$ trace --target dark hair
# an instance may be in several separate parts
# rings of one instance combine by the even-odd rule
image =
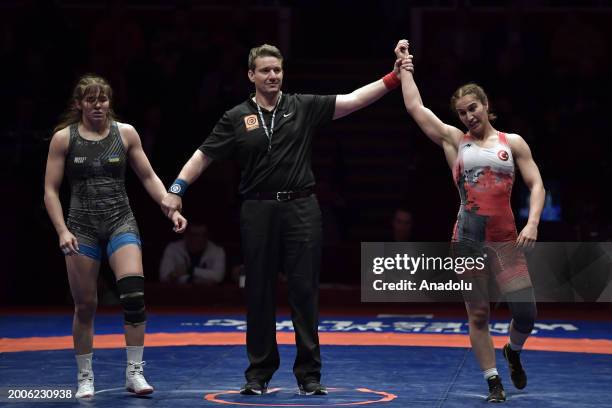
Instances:
[[[272,45],[266,44],[260,45],[262,46],[252,48],[249,53],[248,62],[248,66],[249,70],[255,70],[256,66],[255,63],[255,59],[259,57],[274,57],[280,60],[282,65],[283,58],[282,54],[278,48]]]
[[[411,207],[404,205],[400,206],[395,207],[394,212],[394,213],[401,212],[413,214],[413,209],[412,211]]]
[[[489,121],[493,121],[498,117],[490,111],[491,106],[489,103],[487,95],[482,87],[475,83],[469,83],[460,87],[455,91],[451,97],[451,110],[456,113],[456,104],[457,100],[465,96],[470,94],[475,96],[483,105],[488,105],[489,111],[487,112]]]
[[[100,76],[95,74],[86,74],[79,78],[74,88],[66,110],[61,116],[59,122],[54,128],[53,133],[54,133],[74,123],[78,123],[81,119],[82,111],[78,108],[77,101],[82,101],[87,94],[93,93],[102,94],[107,96],[112,105],[112,89],[107,80]],[[108,119],[115,120],[116,116],[111,106],[108,112]]]

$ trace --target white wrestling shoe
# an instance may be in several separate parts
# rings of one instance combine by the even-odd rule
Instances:
[[[75,398],[90,398],[94,396],[94,376],[93,371],[83,370],[78,373],[78,388],[75,394]]]
[[[146,380],[143,374],[143,367],[145,364],[145,362],[137,362],[129,361],[126,370],[126,384],[125,386],[127,391],[134,393],[138,395],[147,395],[153,393],[154,389]]]

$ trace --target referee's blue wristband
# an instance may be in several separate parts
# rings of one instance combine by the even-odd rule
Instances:
[[[184,195],[189,185],[185,180],[178,178],[177,178],[167,191],[170,193],[175,194],[181,197]]]

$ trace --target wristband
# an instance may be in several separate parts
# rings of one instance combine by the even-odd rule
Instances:
[[[388,90],[392,90],[396,88],[401,85],[401,81],[396,75],[393,71],[385,75],[382,79],[384,83],[384,84]]]
[[[181,197],[184,195],[189,185],[185,180],[178,178],[177,178],[168,190],[168,192],[177,195]]]

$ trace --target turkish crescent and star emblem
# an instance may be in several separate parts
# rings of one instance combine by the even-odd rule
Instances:
[[[249,131],[259,128],[259,124],[257,116],[253,114],[254,115],[249,115],[244,117],[244,121],[245,125],[247,131]]]
[[[507,151],[505,150],[499,150],[497,154],[498,158],[503,161],[507,161],[509,159],[509,155]]]

